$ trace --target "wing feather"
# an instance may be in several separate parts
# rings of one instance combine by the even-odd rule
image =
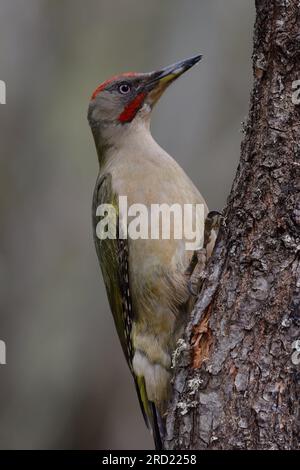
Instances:
[[[137,376],[133,371],[132,362],[134,351],[131,334],[134,317],[130,293],[130,284],[128,264],[129,254],[129,247],[126,239],[112,239],[108,238],[104,239],[98,239],[96,232],[96,228],[99,220],[96,215],[97,207],[101,204],[112,204],[116,210],[117,216],[117,228],[116,232],[118,236],[119,219],[118,204],[118,199],[112,188],[112,179],[110,173],[98,177],[95,188],[93,198],[92,216],[93,220],[93,233],[96,250],[105,284],[109,302],[118,334],[124,354],[133,376],[140,405],[147,426],[152,428],[155,442],[157,449],[161,447],[161,438],[158,431],[157,412],[153,403],[148,400],[144,377]]]
[[[97,207],[101,204],[112,204],[116,211],[117,217],[117,227],[118,225],[118,213],[117,196],[112,192],[111,177],[109,173],[98,178],[94,192],[92,212],[94,241],[107,293],[110,306],[123,351],[130,368],[132,368],[132,360],[133,354],[131,338],[132,316],[132,310],[129,293],[129,279],[125,276],[125,272],[128,261],[128,249],[126,240],[113,239],[109,238],[103,239],[97,238],[96,229],[99,219],[96,215]]]

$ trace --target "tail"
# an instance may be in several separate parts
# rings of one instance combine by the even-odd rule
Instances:
[[[153,402],[149,402],[151,407],[152,417],[152,432],[154,440],[156,450],[163,450],[163,440],[165,433],[165,424],[158,410]]]
[[[159,411],[156,406],[153,402],[148,400],[145,382],[144,377],[134,376],[135,383],[138,397],[143,416],[147,427],[150,429],[153,436],[156,451],[157,450],[163,450],[163,440],[165,433],[165,424],[163,419]]]

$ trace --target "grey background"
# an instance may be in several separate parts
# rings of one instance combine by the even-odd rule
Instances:
[[[241,136],[241,122],[246,117],[251,81],[251,41],[255,4],[250,0],[71,0],[0,0],[0,78],[7,84],[7,104],[0,106],[0,337],[7,344],[7,366],[0,365],[0,448],[19,448],[131,449],[152,448],[152,440],[143,422],[133,384],[116,336],[93,246],[91,231],[91,198],[97,172],[97,158],[86,117],[87,104],[93,89],[110,75],[125,71],[150,71],[200,52],[204,54],[204,60],[170,88],[155,109],[152,124],[154,137],[183,167],[206,197],[211,209],[223,208],[237,166]]]

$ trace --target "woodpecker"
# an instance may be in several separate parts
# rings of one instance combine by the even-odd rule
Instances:
[[[152,432],[157,450],[161,448],[164,432],[166,408],[170,394],[171,368],[172,354],[183,331],[191,307],[187,271],[194,252],[184,248],[185,239],[125,239],[118,236],[114,239],[99,239],[96,232],[98,220],[97,207],[101,204],[111,204],[115,207],[119,217],[123,217],[119,210],[118,201],[120,195],[128,197],[128,205],[139,203],[149,207],[153,204],[203,204],[205,215],[209,212],[205,201],[185,172],[167,152],[161,148],[151,135],[150,128],[151,111],[162,94],[171,83],[200,60],[202,56],[197,55],[157,71],[146,73],[125,73],[115,76],[98,86],[91,96],[88,112],[88,119],[96,146],[99,162],[99,172],[93,196],[93,231],[95,244],[117,332],[129,367],[133,376],[140,404],[146,423]]]

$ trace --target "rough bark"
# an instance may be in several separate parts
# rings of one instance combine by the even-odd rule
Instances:
[[[300,108],[298,91],[300,76],[300,2],[296,0],[257,0],[254,34],[253,65],[254,82],[250,102],[250,109],[241,150],[241,159],[225,211],[226,225],[221,226],[214,253],[207,266],[205,279],[185,336],[175,353],[174,391],[167,419],[166,449],[299,449],[300,317],[299,312],[300,290],[300,264],[299,259],[300,237]]]

